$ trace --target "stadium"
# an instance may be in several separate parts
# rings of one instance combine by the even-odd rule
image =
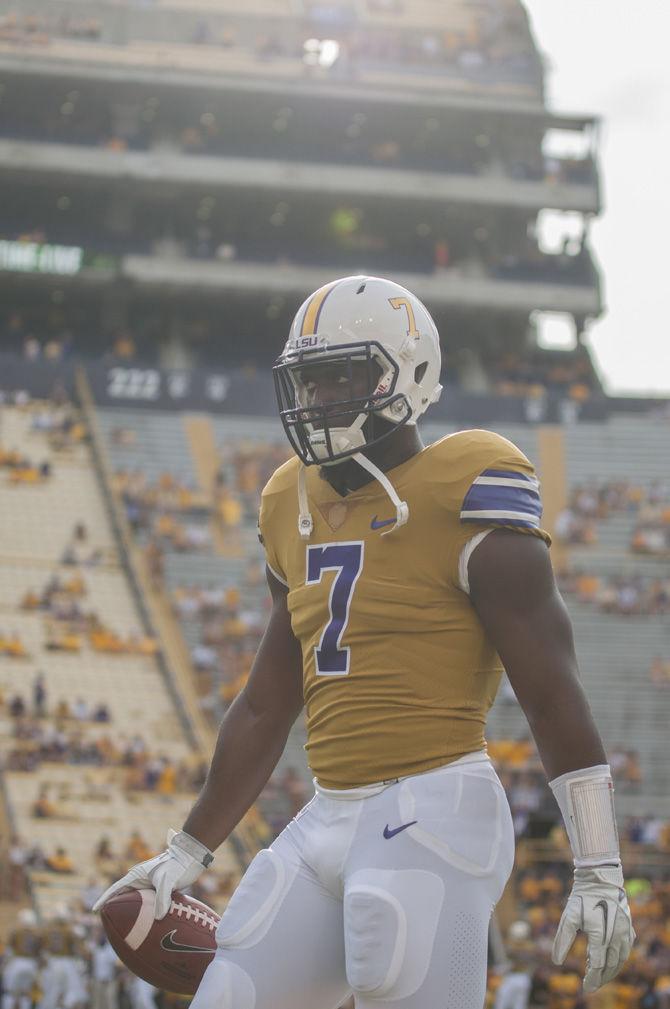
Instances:
[[[581,991],[586,944],[582,935],[562,967],[551,962],[552,943],[572,881],[573,853],[526,718],[504,677],[486,727],[487,750],[508,796],[516,841],[515,867],[489,925],[486,1009],[668,1009],[670,1005],[670,798],[666,757],[670,702],[670,401],[608,395],[587,344],[588,326],[605,312],[604,280],[589,242],[590,225],[602,213],[598,117],[559,114],[545,100],[544,65],[521,0],[253,0],[242,7],[227,0],[0,0],[0,776],[0,954],[2,1009],[109,1009],[187,1006],[190,1000],[138,981],[111,952],[92,904],[133,865],[162,852],[168,827],[180,829],[205,781],[220,723],[247,679],[272,608],[257,527],[261,490],[292,453],[279,418],[272,372],[299,307],[312,292],[340,277],[387,277],[422,299],[441,334],[443,395],[419,425],[425,444],[473,428],[498,433],[518,447],[538,472],[555,576],[572,621],[581,676],[613,772],[622,863],[638,942],[619,975],[594,996]],[[302,714],[265,788],[189,892],[221,915],[250,863],[299,813],[314,793]],[[524,1002],[504,1002],[504,980],[521,975]],[[27,965],[17,988],[17,958]]]

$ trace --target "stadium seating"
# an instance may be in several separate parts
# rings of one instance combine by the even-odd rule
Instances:
[[[146,633],[113,534],[87,443],[59,453],[51,450],[45,435],[31,431],[32,410],[3,407],[1,416],[3,444],[18,449],[28,457],[50,462],[51,476],[41,485],[19,486],[9,483],[7,471],[0,471],[0,629],[18,634],[29,656],[24,659],[0,658],[0,691],[5,702],[20,694],[31,710],[30,692],[36,669],[44,672],[48,699],[46,715],[51,716],[59,700],[81,697],[90,707],[103,703],[109,711],[110,722],[82,722],[73,727],[88,741],[110,736],[117,745],[140,735],[154,753],[167,755],[171,761],[192,762],[195,758],[178,710],[154,656],[104,654],[92,649],[83,633],[79,652],[45,651],[45,612],[18,608],[28,589],[38,593],[55,573],[64,581],[79,569],[86,592],[81,601],[84,611],[94,611],[119,637]],[[150,792],[126,791],[123,785],[124,767],[101,767],[44,761],[32,772],[6,770],[4,774],[9,810],[16,833],[41,847],[47,856],[62,846],[77,866],[74,874],[34,873],[32,882],[41,911],[77,897],[87,879],[96,874],[91,858],[102,833],[118,839],[115,847],[122,848],[131,830],[138,829],[155,851],[162,847],[167,826],[182,822],[194,794],[176,794],[168,798]],[[88,544],[101,549],[102,562],[92,567],[62,567],[59,563],[75,523],[85,522]],[[57,818],[35,819],[31,814],[33,803],[45,785],[56,797]],[[13,737],[13,721],[6,707],[0,710],[0,741],[5,755],[18,744]],[[223,871],[239,871],[233,847],[227,843],[218,862]]]
[[[649,796],[653,796],[654,809],[670,813],[665,764],[667,725],[670,715],[670,697],[653,688],[648,672],[653,655],[670,655],[670,629],[664,616],[622,618],[593,611],[568,598],[567,603],[573,624],[582,679],[607,748],[633,739],[639,754],[644,781],[640,795],[619,795],[620,812],[641,813],[651,808]],[[627,416],[613,418],[607,423],[570,425],[564,428],[566,474],[569,485],[592,485],[624,480],[646,487],[655,481],[667,481],[670,463],[667,423]],[[636,521],[634,513],[615,513],[597,524],[597,543],[568,549],[571,566],[597,573],[640,573],[659,577],[667,572],[667,562],[630,553],[630,538]],[[516,736],[525,731],[525,721],[517,706],[498,699],[489,723],[491,735]],[[510,430],[509,436],[519,444],[521,430]]]

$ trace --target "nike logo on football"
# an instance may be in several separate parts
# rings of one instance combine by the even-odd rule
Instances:
[[[204,953],[212,955],[216,951],[212,948],[204,948],[176,942],[173,938],[178,930],[176,928],[162,937],[160,945],[165,951],[183,953]]]
[[[604,921],[603,924],[603,944],[607,941],[608,921],[608,908],[607,903],[603,898],[593,906],[602,908]]]
[[[378,520],[376,515],[371,521],[370,527],[374,530],[382,528],[386,526],[394,524],[396,522],[396,518],[392,518],[383,520]]]
[[[389,839],[413,825],[419,822],[415,820],[404,824],[396,828],[391,829],[388,824],[385,827],[383,833],[384,838]]]

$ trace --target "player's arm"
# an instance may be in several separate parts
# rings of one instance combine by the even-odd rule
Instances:
[[[213,860],[212,852],[232,831],[256,799],[281,756],[291,727],[303,706],[301,649],[292,631],[287,605],[287,589],[268,571],[267,576],[272,598],[271,614],[247,683],[226,713],[220,727],[214,754],[205,784],[181,832],[168,832],[168,847],[161,855],[135,866],[100,897],[92,909],[97,910],[112,896],[125,887],[154,888],[156,892],[155,917],[162,918],[168,912],[172,890],[190,886]]]
[[[547,547],[539,538],[501,529],[489,534],[474,550],[468,565],[470,598],[489,638],[499,654],[516,695],[527,718],[548,778],[553,779],[569,771],[606,763],[606,755],[580,682],[571,625],[566,608],[556,586]]]
[[[286,600],[288,590],[268,571],[267,576],[272,598],[271,616],[246,684],[229,709],[221,723],[214,755],[204,787],[182,829],[210,849],[216,849],[231,832],[253,803],[269,778],[283,751],[290,729],[303,706],[301,649],[292,631]]]
[[[564,818],[575,861],[575,881],[556,935],[553,953],[555,962],[563,963],[578,930],[588,933],[588,958],[584,989],[591,992],[613,978],[626,960],[635,937],[625,896],[612,798],[612,782],[606,756],[579,679],[570,620],[555,583],[546,545],[540,539],[510,531],[496,530],[484,538],[471,555],[468,567],[470,598],[488,636],[501,657],[511,683],[528,720],[552,788]]]

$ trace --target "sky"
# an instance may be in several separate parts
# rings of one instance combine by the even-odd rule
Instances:
[[[591,326],[587,340],[608,393],[670,395],[670,60],[668,38],[670,31],[670,2],[659,0],[524,0],[538,47],[547,57],[546,90],[549,105],[558,112],[595,114],[601,117],[600,164],[604,211],[591,230],[592,246],[603,275],[606,313]]]

